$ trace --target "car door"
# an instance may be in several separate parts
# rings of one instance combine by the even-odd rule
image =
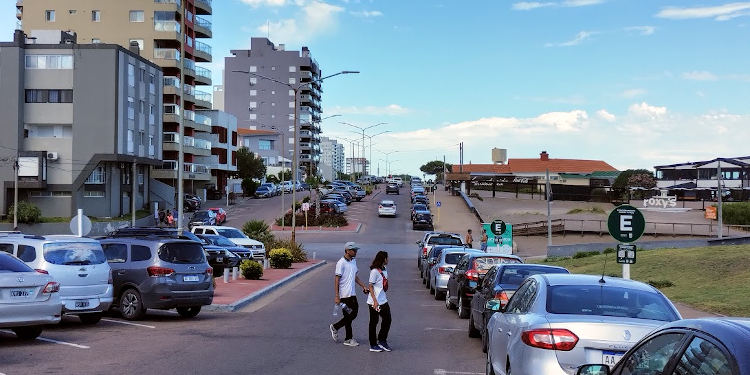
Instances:
[[[493,289],[495,276],[497,272],[498,267],[492,267],[485,275],[485,276],[478,291],[474,294],[471,306],[472,306],[471,313],[473,317],[474,324],[477,329],[483,329],[485,322],[485,304],[488,299],[492,298],[490,295]]]
[[[669,374],[665,370],[672,366],[675,359],[675,353],[682,353],[681,349],[684,345],[684,341],[687,339],[688,333],[683,331],[675,330],[677,331],[668,331],[654,336],[642,342],[635,348],[628,352],[626,356],[621,359],[615,368],[613,374],[618,375],[659,374]],[[696,375],[700,373],[688,372],[682,374],[691,374]]]
[[[520,335],[521,326],[519,324],[520,320],[520,316],[524,314],[532,304],[536,295],[537,281],[528,278],[509,301],[505,309],[501,314],[497,314],[498,318],[494,327],[496,331],[491,333],[492,339],[487,350],[491,350],[492,363],[496,363],[495,367],[503,370],[507,368],[507,359],[509,355],[509,349],[515,337]]]
[[[448,289],[450,292],[450,298],[451,302],[457,303],[458,299],[458,295],[460,287],[460,281],[466,271],[469,256],[465,255],[459,262],[450,277],[448,283]]]
[[[112,272],[113,288],[113,297],[116,302],[119,297],[119,292],[125,281],[128,257],[128,250],[126,244],[122,243],[108,242],[110,243],[103,243],[102,248]]]

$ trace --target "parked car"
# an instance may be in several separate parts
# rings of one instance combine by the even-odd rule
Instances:
[[[348,197],[341,194],[335,193],[329,193],[325,195],[324,194],[323,199],[334,199],[339,201],[347,205],[351,205],[351,200],[346,198]]]
[[[264,187],[269,191],[271,197],[272,196],[280,195],[281,192],[280,187],[273,183],[268,182],[260,185],[259,188]]]
[[[427,271],[423,267],[423,263],[433,245],[445,245],[462,246],[464,245],[463,240],[461,235],[454,233],[430,231],[426,233],[421,241],[417,241],[418,249],[418,257],[417,255],[418,268],[421,273]]]
[[[207,209],[215,213],[215,220],[217,225],[220,225],[226,222],[227,218],[227,212],[222,208],[211,208]]]
[[[465,253],[469,250],[461,245],[455,246],[457,245],[433,245],[430,249],[427,255],[423,261],[423,269],[425,270],[422,274],[422,281],[427,289],[431,289],[432,282],[431,277],[431,272],[433,267],[439,262],[441,257],[441,253],[446,249],[453,250],[459,250]],[[430,290],[432,295],[433,290]],[[445,280],[447,281],[447,277]]]
[[[26,340],[34,339],[40,335],[45,325],[60,323],[62,304],[59,291],[61,285],[48,274],[37,272],[22,261],[6,250],[12,250],[12,245],[6,245],[0,248],[0,328],[10,328],[19,339]]]
[[[210,213],[209,210],[199,210],[194,213],[191,217],[188,222],[188,227],[190,228],[197,225],[216,225],[216,221],[215,216]]]
[[[412,199],[412,204],[422,204],[426,206],[429,204],[429,198],[423,195],[415,195]]]
[[[590,363],[615,364],[639,340],[664,323],[680,319],[679,313],[669,300],[654,287],[637,281],[591,275],[569,274],[532,275],[525,280],[503,309],[491,317],[486,328],[489,335],[486,362],[487,373],[526,375],[536,374],[555,375],[567,375],[583,364]],[[646,374],[656,374],[661,372],[642,372]]]
[[[303,191],[309,191],[311,188],[309,184],[303,182],[301,183],[300,184],[300,189]]]
[[[291,193],[294,189],[294,185],[293,181],[282,181],[284,182],[280,183],[280,188],[283,192],[284,193]]]
[[[352,190],[349,191],[354,193],[354,197],[357,201],[361,201],[367,194],[366,190],[361,186],[359,185],[355,185]]]
[[[205,186],[206,191],[207,199],[212,200],[218,200],[222,198],[224,194],[222,190],[219,190],[215,184],[209,184]]]
[[[390,200],[383,200],[379,203],[378,210],[378,216],[391,216],[396,217],[397,213],[396,212],[397,207],[394,201]]]
[[[254,255],[253,251],[249,249],[242,246],[237,245],[226,237],[218,235],[202,234],[196,236],[205,242],[203,243],[208,243],[209,245],[219,247],[225,250],[229,251],[239,257],[239,262],[248,259],[254,259]],[[204,248],[206,247],[204,244]]]
[[[330,203],[334,205],[335,205],[337,214],[338,213],[343,213],[349,210],[347,206],[346,203],[343,202],[344,198],[342,196],[340,199],[324,197],[321,201],[321,203]]]
[[[257,198],[266,198],[271,197],[275,195],[271,189],[269,187],[265,186],[261,186],[256,189],[254,196]]]
[[[338,213],[340,212],[337,201],[329,200],[321,200],[320,205],[320,212],[323,213]]]
[[[419,204],[412,206],[412,229],[415,230],[418,228],[421,228],[432,231],[434,228],[432,220],[432,215],[426,205]]]
[[[392,194],[390,193],[396,194],[400,194],[400,190],[398,185],[395,183],[389,183],[386,187],[386,194]]]
[[[108,238],[131,237],[160,236],[167,236],[194,241],[200,243],[202,242],[196,235],[188,231],[180,231],[176,228],[164,227],[126,227],[124,228],[117,229],[105,235]]]
[[[595,364],[583,365],[578,371],[578,375],[667,374],[680,374],[691,375],[706,374],[729,375],[750,375],[750,320],[743,318],[720,317],[716,318],[691,319],[681,320],[666,324],[642,339],[628,351],[612,370],[609,365]]]
[[[487,344],[486,323],[495,312],[497,304],[501,308],[505,306],[510,298],[527,277],[536,274],[563,273],[570,273],[563,267],[529,264],[501,264],[492,267],[486,274],[472,297],[468,327],[468,337],[481,337],[483,352],[487,351]]]
[[[200,200],[192,198],[188,198],[187,194],[183,201],[184,211],[189,212],[195,211],[200,209],[201,204]]]
[[[434,296],[435,300],[441,300],[445,298],[446,294],[448,281],[455,268],[455,266],[466,253],[477,251],[462,247],[455,247],[446,245],[439,255],[435,263],[427,272],[430,291]]]
[[[211,305],[213,298],[213,271],[206,259],[203,247],[198,242],[165,236],[149,236],[145,237],[122,237],[101,239],[101,244],[108,262],[113,270],[113,274],[116,306],[124,319],[137,320],[142,318],[148,309],[176,309],[180,316],[190,318],[194,317],[200,312],[202,305]]]
[[[103,313],[109,309],[113,301],[112,274],[106,258],[98,241],[89,238],[66,235],[53,235],[43,236],[33,235],[14,234],[0,237],[0,248],[16,256],[37,271],[48,274],[56,281],[60,283],[60,295],[63,314],[77,315],[83,324],[97,324],[101,318]]]
[[[250,249],[253,253],[253,258],[262,262],[266,255],[266,250],[263,243],[248,237],[241,231],[235,228],[226,226],[196,226],[191,229],[192,234],[197,234],[220,235],[227,238],[237,245]]]
[[[207,241],[203,241],[201,244],[204,250],[208,264],[213,270],[213,276],[219,276],[223,275],[224,269],[230,269],[239,265],[240,261],[239,256],[220,246],[213,245]]]
[[[462,257],[455,267],[447,282],[445,305],[447,309],[457,309],[459,318],[465,319],[469,318],[470,306],[472,298],[481,279],[494,265],[510,263],[515,264],[524,263],[520,257],[513,255],[490,254],[482,252],[475,252],[471,251]]]

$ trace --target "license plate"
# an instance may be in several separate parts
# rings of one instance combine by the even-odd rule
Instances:
[[[217,257],[216,260],[218,262],[223,262],[223,257]]]
[[[15,290],[11,290],[10,295],[11,297],[20,299],[32,297],[33,289],[13,289]]]
[[[625,353],[624,352],[612,351],[602,351],[602,363],[611,367],[615,367],[613,366],[622,358]]]
[[[195,275],[188,275],[183,277],[183,281],[188,282],[195,282],[199,281],[199,276]]]
[[[89,301],[83,300],[85,301],[75,301],[75,305],[74,303],[75,308],[85,308],[89,307],[90,304]]]

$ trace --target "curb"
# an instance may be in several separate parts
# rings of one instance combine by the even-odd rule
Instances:
[[[213,305],[204,306],[204,311],[233,312],[244,307],[277,289],[306,274],[328,263],[326,260],[322,260],[321,262],[292,274],[281,280],[247,296],[231,304],[217,305],[211,304]]]
[[[349,230],[321,229],[323,230],[313,229],[297,229],[295,233],[358,233],[362,227],[362,223],[359,221],[355,229]],[[286,230],[274,229],[270,229],[274,232],[283,233],[290,233],[291,229]],[[313,228],[312,226],[308,228]],[[304,226],[301,227],[304,228]]]

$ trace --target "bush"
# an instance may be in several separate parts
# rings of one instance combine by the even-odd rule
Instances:
[[[343,214],[339,213],[321,213],[319,217],[315,215],[315,210],[311,209],[308,213],[307,222],[309,226],[339,227],[348,225],[348,222]],[[296,226],[304,226],[305,222],[305,217],[304,212],[298,212],[296,216]],[[292,212],[287,212],[284,218],[284,225],[288,227],[291,226]],[[276,218],[275,224],[281,226],[282,223],[281,218]]]
[[[614,252],[617,251],[613,248],[607,248],[601,253],[606,254],[616,253]]]
[[[242,274],[246,279],[255,280],[260,279],[263,275],[263,266],[259,263],[253,260],[247,259],[240,264],[240,270]]]
[[[267,249],[274,239],[274,237],[270,230],[269,226],[265,222],[261,220],[252,220],[245,223],[242,228],[242,232],[246,234],[249,237],[264,244]]]
[[[270,251],[269,255],[270,259],[271,267],[276,268],[290,268],[292,264],[293,259],[292,254],[288,249],[284,248],[278,248]]]
[[[598,251],[582,251],[584,252],[579,252],[573,255],[572,259],[578,259],[593,256],[598,255],[601,253]]]
[[[726,203],[722,205],[722,216],[724,224],[735,225],[750,225],[750,202],[741,202],[736,203]]]
[[[37,206],[32,203],[24,201],[20,201],[18,204],[18,222],[20,223],[33,224],[39,222],[42,216],[41,211]],[[9,217],[11,221],[13,220],[14,208],[12,205],[9,210]]]
[[[544,260],[545,263],[552,262],[556,262],[570,259],[570,257],[559,257],[553,256],[551,257],[546,257]]]
[[[647,284],[648,283],[656,288],[661,289],[674,286],[674,285],[675,284],[668,280],[648,280]]]
[[[308,260],[306,252],[303,247],[299,242],[293,244],[290,239],[275,239],[271,245],[271,248],[281,248],[288,249],[292,256],[292,261],[295,263],[305,262]]]
[[[243,190],[243,194],[246,196],[253,196],[259,184],[253,180],[249,178],[244,178],[242,181],[241,185]]]
[[[304,197],[302,201],[303,203],[307,203],[310,202],[310,196],[305,196],[307,197]]]

